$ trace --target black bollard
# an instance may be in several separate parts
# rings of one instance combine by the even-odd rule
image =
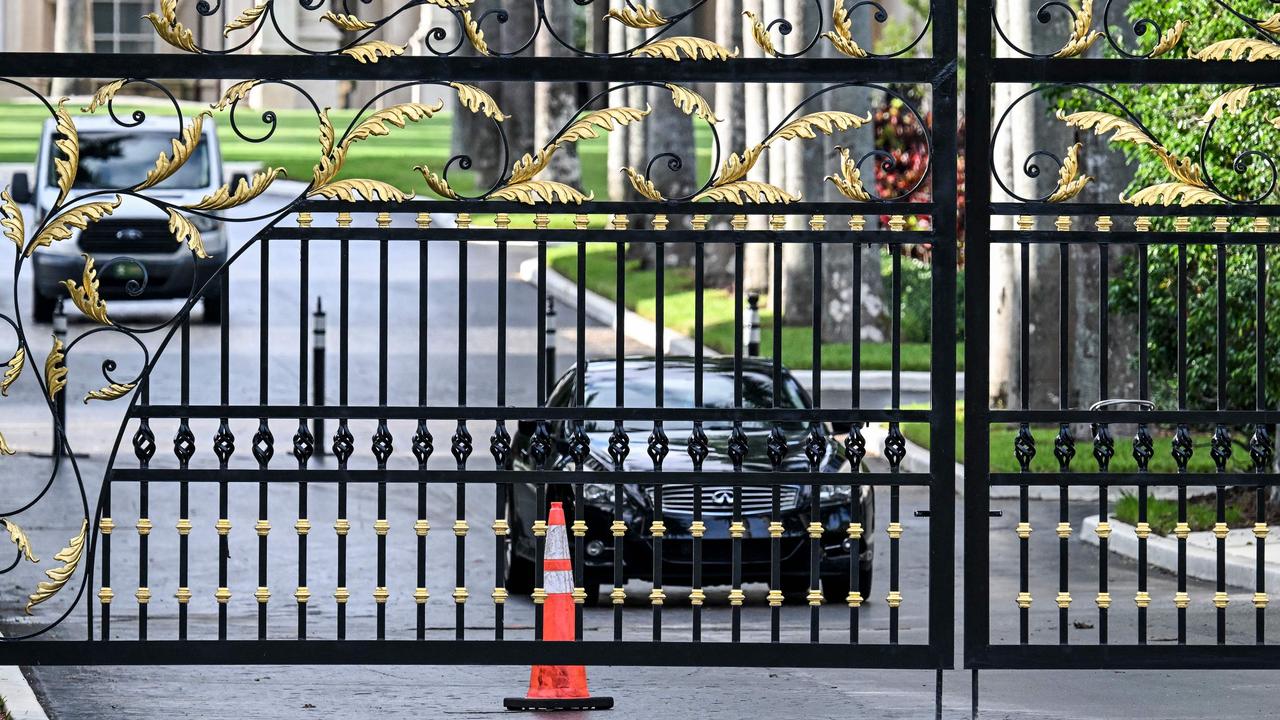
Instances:
[[[325,403],[325,366],[326,344],[326,315],[323,309],[322,298],[317,296],[316,310],[313,314],[313,356],[312,360],[313,378],[313,404],[318,407],[323,407]],[[314,428],[315,448],[316,456],[324,455],[326,451],[324,420],[321,416],[313,420]]]
[[[544,380],[547,395],[549,396],[555,384],[557,378],[556,371],[556,333],[555,320],[556,316],[555,303],[553,298],[548,297],[545,318],[544,342],[545,376]]]
[[[748,312],[746,317],[747,353],[749,357],[759,357],[761,350],[761,322],[759,310],[760,293],[752,292],[747,295]]]

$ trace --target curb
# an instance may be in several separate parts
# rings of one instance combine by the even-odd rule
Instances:
[[[19,667],[15,666],[0,666],[0,696],[4,699],[13,720],[48,720],[48,715]]]
[[[1172,537],[1161,536],[1153,533],[1147,537],[1147,564],[1173,573],[1177,573],[1178,540]],[[1217,555],[1215,551],[1195,545],[1188,539],[1186,550],[1186,577],[1216,582]],[[1113,553],[1136,560],[1139,541],[1135,533],[1136,527],[1109,517],[1108,522],[1112,528],[1108,541],[1108,549]],[[1246,561],[1227,552],[1226,559],[1226,584],[1251,590],[1256,588],[1256,561]],[[1096,532],[1100,516],[1092,515],[1083,519],[1081,538],[1087,544],[1097,546],[1100,542]],[[1272,561],[1264,565],[1265,580],[1269,588],[1280,587],[1280,563]],[[1191,535],[1211,535],[1211,531],[1200,531]]]
[[[617,331],[617,303],[587,289],[585,293],[584,311],[587,317]],[[651,348],[656,346],[657,329],[654,322],[630,310],[624,310],[624,334],[627,338]],[[547,294],[562,303],[576,305],[578,288],[576,283],[548,267],[546,271]],[[695,341],[686,335],[668,328],[663,332],[665,351],[672,354],[693,355],[697,347]],[[903,392],[928,394],[931,383],[930,373],[922,371],[901,371],[900,376],[900,387]],[[852,372],[825,370],[821,373],[823,391],[849,392],[852,388]],[[866,391],[890,391],[893,373],[882,370],[865,370],[861,372],[862,389]],[[520,263],[519,275],[522,280],[535,285],[538,271],[537,258],[531,258]],[[812,375],[808,368],[791,370],[797,381],[807,389],[812,389]],[[723,354],[703,344],[703,352],[706,357],[717,357]],[[957,377],[957,398],[962,393],[964,373],[958,372]]]

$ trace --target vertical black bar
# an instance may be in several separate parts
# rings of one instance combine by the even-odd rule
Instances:
[[[690,527],[692,538],[692,589],[690,595],[692,610],[692,641],[701,642],[703,595],[702,587],[702,537],[703,533],[702,508],[702,485],[693,487],[693,520]],[[698,242],[695,246],[695,309],[694,408],[702,408],[704,401],[703,393],[704,349],[705,244]],[[689,448],[695,470],[701,472],[706,440],[701,420],[696,420]]]
[[[1109,399],[1109,372],[1106,349],[1109,344],[1109,256],[1107,243],[1099,243],[1098,325],[1099,329],[1099,400]],[[1108,469],[1109,455],[1098,454],[1098,440],[1110,438],[1107,423],[1098,423],[1099,433],[1095,438],[1095,458],[1099,458],[1099,469],[1102,479],[1099,486],[1098,506],[1100,518],[1107,518],[1109,514],[1109,488],[1105,480],[1105,473]],[[1101,536],[1099,547],[1099,594],[1109,598],[1109,538]],[[1109,602],[1099,605],[1098,631],[1101,645],[1108,642]],[[1145,635],[1145,609],[1139,595],[1134,597],[1138,607],[1139,636]],[[1145,501],[1139,498],[1140,512],[1145,512]],[[1143,539],[1139,538],[1140,553],[1143,548]]]
[[[349,531],[349,521],[347,517],[347,482],[339,478],[337,489],[335,531],[337,538],[337,583],[334,594],[336,605],[336,635],[338,640],[346,639],[346,605],[349,594],[346,583],[347,535]],[[350,241],[344,237],[339,244],[340,258],[339,375],[339,406],[346,407],[349,401],[349,335],[350,303]],[[333,440],[333,447],[339,470],[345,470],[350,453],[351,437],[346,418],[339,418],[339,425]]]
[[[970,21],[966,23],[966,167],[971,170],[966,175],[965,231],[967,245],[965,291],[965,466],[964,660],[967,667],[981,659],[990,642],[989,625],[990,599],[987,579],[990,561],[989,520],[989,443],[988,426],[989,336],[988,318],[990,274],[990,174],[986,171],[990,150],[992,87],[991,77],[992,45],[992,0],[970,0],[965,11]],[[946,438],[947,434],[934,432],[931,438]],[[948,6],[935,0],[935,9]]]
[[[624,486],[621,481],[624,468],[622,462],[626,454],[627,436],[620,421],[616,421],[611,442],[615,481],[613,489],[614,499],[614,514],[611,530],[614,539],[613,568],[614,587],[610,594],[613,611],[613,637],[616,642],[623,639],[623,604],[626,600],[623,585],[625,581],[623,551],[626,528],[623,518],[623,498]],[[616,242],[615,255],[615,285],[617,298],[615,308],[616,325],[615,334],[615,406],[621,409],[625,404],[625,370],[624,361],[625,351],[626,243],[625,239],[620,239]],[[617,214],[613,223],[616,230],[626,230],[626,216]]]
[[[743,333],[745,262],[746,245],[738,240],[735,244],[734,305],[734,409],[743,408]],[[736,485],[733,489],[733,513],[730,527],[731,543],[731,641],[739,642],[741,631],[741,606],[743,601],[741,564],[742,558],[741,535],[741,487]],[[733,433],[739,437],[742,433],[740,420],[735,419]],[[735,460],[734,473],[741,472],[741,460]],[[774,318],[775,324],[781,323],[781,315]]]
[[[1228,313],[1227,275],[1228,267],[1227,246],[1220,242],[1216,247],[1216,261],[1217,319],[1216,342],[1217,408],[1221,412],[1229,409],[1228,380]],[[1225,482],[1215,486],[1217,517],[1214,531],[1216,538],[1216,590],[1215,595],[1217,642],[1220,646],[1226,643],[1227,598],[1226,593],[1226,543],[1227,529],[1225,513]],[[1226,472],[1226,459],[1230,454],[1230,440],[1225,427],[1219,425],[1215,433],[1215,444],[1219,445],[1217,435],[1226,439],[1220,446],[1220,453],[1214,453],[1219,475]]]
[[[821,501],[821,486],[816,484],[810,487],[811,502],[809,535],[810,541],[809,575],[810,641],[815,643],[819,641],[821,603],[823,591],[830,592],[830,588],[822,588],[820,570],[823,531]],[[812,326],[811,364],[812,368],[812,397],[815,408],[822,408],[822,353],[823,277],[826,270],[823,261],[822,245],[815,236],[812,246],[813,261]],[[810,430],[812,435],[809,441],[813,447],[806,448],[810,472],[818,473],[825,450],[825,430],[820,423],[812,423]],[[810,230],[816,232],[825,221],[816,216]],[[814,452],[820,439],[823,453]]]
[[[417,640],[424,640],[426,633],[426,608],[428,597],[426,574],[426,549],[429,526],[427,518],[427,488],[425,474],[432,450],[432,438],[424,420],[420,419],[414,440],[420,473],[417,485],[417,518],[415,522],[416,555],[415,620]],[[419,259],[418,316],[418,380],[417,403],[422,408],[428,407],[429,359],[429,244],[427,236],[418,240]],[[499,404],[503,404],[505,343],[505,275],[506,249],[504,244],[499,244]],[[504,574],[503,561],[505,536],[497,533],[497,577],[495,588],[503,586]],[[499,483],[497,494],[498,511],[494,518],[505,517],[505,484]],[[496,608],[495,623],[496,638],[501,640],[503,623],[502,606]],[[418,221],[419,229],[426,230],[431,218],[427,215]]]
[[[1259,242],[1255,248],[1256,255],[1255,264],[1256,287],[1255,294],[1255,347],[1256,357],[1255,380],[1255,409],[1264,410],[1267,406],[1267,370],[1266,303],[1267,269],[1266,246]],[[1265,613],[1268,602],[1265,578],[1265,543],[1268,526],[1267,496],[1269,488],[1259,485],[1255,492],[1255,523],[1254,527],[1256,554],[1255,603],[1255,642],[1260,645],[1265,643]],[[1255,454],[1255,472],[1262,473],[1268,470],[1266,465],[1274,451],[1271,447],[1272,439],[1267,436],[1265,424],[1260,423],[1255,426],[1254,437],[1262,447]]]
[[[537,243],[537,321],[537,338],[545,345],[537,351],[536,368],[536,399],[538,407],[545,407],[549,384],[543,380],[549,376],[548,364],[548,354],[544,352],[547,334],[548,321],[547,314],[548,309],[546,288],[547,268],[547,241],[539,239]],[[545,483],[538,483],[536,491],[535,526],[535,569],[534,578],[535,626],[534,631],[535,639],[542,640],[545,624],[545,573],[544,560],[547,507],[548,502]],[[537,471],[546,471],[545,454],[540,454],[535,460]],[[546,420],[538,417],[536,434],[546,433]]]
[[[462,641],[465,637],[465,603],[468,598],[466,586],[466,551],[465,540],[468,529],[466,519],[466,483],[458,482],[455,487],[455,587],[453,595],[455,603],[455,638]],[[468,359],[468,307],[469,253],[467,240],[461,238],[458,243],[458,348],[457,352],[458,404],[461,409],[467,406]],[[464,416],[459,417],[451,447],[459,471],[466,470],[466,462],[471,450],[471,439]],[[470,227],[469,216],[458,227]],[[542,387],[540,374],[537,386]]]
[[[899,641],[901,596],[900,579],[901,552],[900,539],[902,530],[900,514],[900,485],[890,485],[890,522],[887,529],[890,540],[890,581],[887,599],[889,607],[889,642],[895,644]],[[902,271],[900,245],[886,244],[891,258],[891,295],[890,299],[891,317],[891,408],[896,409],[901,408],[901,332],[902,310]],[[891,472],[897,474],[900,470],[900,456],[895,460],[886,441],[886,455],[889,459]],[[892,421],[889,432],[890,439],[901,436],[899,424]]]
[[[931,226],[938,237],[933,246],[931,269],[931,411],[930,485],[929,641],[941,668],[951,668],[955,654],[954,564],[949,561],[956,551],[954,524],[955,500],[955,459],[956,337],[957,267],[958,155],[953,143],[958,137],[957,63],[952,63],[932,87],[934,106],[934,134],[950,150],[935,157],[932,181],[935,206]],[[935,56],[950,61],[958,58],[958,3],[941,0],[931,2],[934,19],[932,43]],[[966,496],[977,502],[980,496]],[[979,195],[981,205],[987,198]]]
[[[1019,318],[1019,367],[1018,371],[1019,403],[1023,410],[1028,410],[1031,390],[1029,380],[1030,328],[1030,277],[1029,244],[1024,242],[1019,245],[1019,299],[1020,303]],[[1025,645],[1029,643],[1029,613],[1031,602],[1029,573],[1030,557],[1030,535],[1032,531],[1029,521],[1029,487],[1024,484],[1019,486],[1019,522],[1016,530],[1019,540],[1019,591],[1017,602],[1019,609],[1019,643]],[[1030,430],[1024,422],[1019,430],[1030,438]]]
[[[506,567],[506,552],[511,530],[507,510],[509,489],[507,483],[497,483],[495,490],[495,519],[507,518],[495,533],[495,640],[503,640],[505,635]],[[507,404],[506,379],[507,341],[507,291],[508,251],[507,242],[503,240],[497,243],[497,356],[496,379],[496,404],[501,407]],[[498,458],[495,454],[496,469],[503,471],[508,470],[508,457]],[[500,420],[495,432],[507,433],[504,421]],[[423,278],[426,273],[426,242],[423,246]],[[425,394],[425,377],[421,393]],[[425,569],[421,583],[425,584]],[[425,495],[426,488],[424,484],[421,491]],[[422,507],[425,513],[425,499]]]
[[[381,237],[378,241],[379,280],[378,299],[378,401],[380,408],[388,405],[389,308],[389,240]],[[377,484],[377,514],[374,527],[377,538],[377,577],[374,595],[376,607],[376,637],[380,640],[385,638],[386,628],[387,576],[386,572],[387,550],[387,486],[385,480],[380,479]],[[391,441],[385,417],[379,419],[372,450],[378,461],[378,470],[384,470],[391,450]]]
[[[1066,243],[1059,243],[1059,349],[1058,406],[1061,411],[1069,408],[1070,375],[1070,246]],[[1069,643],[1069,539],[1070,535],[1069,514],[1069,489],[1066,483],[1059,486],[1059,597],[1065,599],[1066,604],[1060,603],[1059,620],[1059,644]],[[1062,472],[1069,471],[1071,461],[1075,454],[1074,441],[1068,424],[1062,424],[1059,434],[1059,440],[1055,450]]]
[[[264,238],[261,244],[260,260],[259,339],[259,404],[264,407],[269,404],[270,326],[270,238]],[[254,596],[258,601],[258,640],[266,639],[267,621],[266,590],[268,586],[268,483],[264,472],[258,486],[258,518],[255,529],[258,539],[258,588]],[[267,417],[261,417],[258,430],[253,440],[253,451],[260,471],[267,470],[272,450],[272,443]]]
[[[1188,307],[1187,260],[1185,243],[1178,243],[1177,248],[1177,277],[1176,281],[1177,303],[1177,340],[1176,345],[1177,367],[1177,410],[1187,410],[1187,330],[1186,315]],[[1187,596],[1187,539],[1185,533],[1179,532],[1178,537],[1177,593],[1175,597],[1180,599],[1177,603],[1178,627],[1177,634],[1179,644],[1185,644],[1187,639],[1187,609],[1183,601]],[[1178,520],[1180,526],[1186,525],[1188,518],[1187,489],[1185,484],[1179,483],[1177,492]],[[1176,445],[1178,439],[1186,438],[1188,461],[1190,457],[1190,437],[1185,425],[1180,424],[1177,429]],[[1178,473],[1186,473],[1186,461],[1178,463]]]
[[[577,248],[577,276],[575,318],[575,365],[574,404],[579,408],[585,404],[586,343],[586,301],[587,249],[585,240],[579,240]],[[585,536],[587,531],[584,508],[575,504],[574,513],[574,547],[573,551],[575,588],[575,638],[581,641],[583,634],[585,591]],[[582,420],[576,422],[576,441],[588,442]],[[581,481],[574,484],[574,498],[583,498],[584,489]],[[575,219],[580,231],[586,230],[587,217],[583,215]],[[583,467],[580,456],[575,458],[575,470],[581,474]],[[590,598],[591,602],[596,603],[599,598]]]
[[[298,508],[295,529],[297,536],[297,588],[294,593],[297,608],[297,639],[307,639],[307,601],[309,594],[307,587],[307,539],[309,531],[308,494],[308,482],[298,482]],[[305,238],[300,240],[299,255],[299,307],[298,311],[299,335],[299,405],[305,405],[308,397],[308,358],[310,329],[309,314],[309,241]],[[306,418],[299,417],[294,449],[300,471],[307,468],[315,439],[311,437]],[[316,367],[315,372],[321,372],[321,368]]]
[[[663,560],[663,537],[665,530],[663,507],[663,483],[659,482],[654,485],[654,515],[650,533],[653,547],[652,583],[653,589],[650,596],[652,608],[652,636],[654,643],[662,640],[662,611],[664,599],[662,570]],[[655,296],[656,302],[655,325],[655,408],[660,410],[664,405],[665,350],[664,346],[665,300],[665,244],[660,240],[655,243]],[[649,451],[655,471],[661,472],[667,441],[661,419],[654,422]],[[662,230],[666,227],[666,216],[655,216],[654,223],[655,229]]]

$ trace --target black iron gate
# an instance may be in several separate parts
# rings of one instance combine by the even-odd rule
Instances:
[[[52,413],[83,381],[67,365],[88,337],[131,342],[142,369],[131,379],[102,359],[107,386],[91,395],[130,403],[102,483],[80,473],[71,435],[57,427],[59,472],[74,475],[82,502],[68,546],[49,564],[10,568],[44,578],[30,599],[39,624],[7,628],[0,663],[530,663],[947,667],[952,666],[956,239],[956,6],[935,1],[911,45],[878,53],[859,45],[849,14],[884,15],[878,7],[813,4],[803,27],[773,17],[747,23],[750,53],[695,36],[695,4],[674,14],[631,5],[608,11],[635,41],[597,53],[555,34],[554,4],[534,2],[534,35],[556,50],[540,57],[527,42],[487,43],[507,14],[448,2],[440,26],[406,43],[388,41],[414,1],[379,19],[329,12],[323,18],[348,34],[330,49],[304,48],[280,28],[271,0],[238,17],[202,2],[196,14],[165,0],[151,19],[161,38],[184,52],[155,55],[0,54],[3,77],[46,108],[56,127],[48,182],[56,199],[23,231],[16,204],[5,199],[5,226],[17,246],[14,277],[86,236],[125,202],[147,202],[195,264],[181,310],[158,322],[133,323],[120,300],[159,280],[158,247],[77,257],[68,297],[93,323],[46,351],[24,310],[3,316],[18,337],[13,375],[27,367]],[[159,191],[201,145],[203,121],[230,127],[226,141],[268,146],[294,129],[272,99],[287,95],[303,108],[318,150],[289,198],[272,200],[281,173],[269,166],[190,203]],[[38,90],[46,77],[101,78],[82,115],[107,113],[123,135],[147,121],[165,121],[174,144],[136,185],[85,192],[77,188],[77,113]],[[697,158],[655,151],[625,169],[632,200],[605,201],[545,171],[555,155],[622,128],[640,129],[659,102],[705,130]],[[882,251],[887,269],[885,403],[862,401],[869,366],[860,302],[850,302],[845,345],[824,373],[826,279],[833,263],[860,279],[864,254]],[[414,168],[427,201],[351,162],[383,139],[440,121],[437,95],[492,129],[493,144],[446,153],[442,164],[395,155],[381,163]],[[541,643],[542,549],[548,501],[566,501],[571,513],[578,643]],[[511,147],[503,124],[533,108],[498,105],[493,86],[572,83],[586,99],[557,132],[534,147]],[[904,265],[910,248],[927,248],[928,408],[904,407]],[[794,83],[803,89],[739,149],[716,134],[716,110],[700,90],[716,82],[735,92]],[[788,143],[818,143],[830,190],[791,187],[752,168]],[[576,277],[560,384],[547,388],[546,302],[558,276]],[[772,318],[765,359],[746,358],[745,301],[752,266],[770,268]],[[250,56],[246,43],[208,48],[193,29],[212,23],[249,37],[274,28],[302,55]],[[784,265],[797,251],[813,270],[807,321],[782,323]],[[871,139],[876,105],[892,107],[925,159],[916,167]],[[313,395],[313,306],[322,294],[327,315],[329,397]],[[653,301],[652,357],[630,357],[631,292]],[[606,348],[593,346],[588,289],[615,296]],[[341,119],[315,99],[316,88],[341,82],[367,103]],[[933,441],[927,465],[908,464],[904,423],[926,425]],[[499,174],[472,190],[456,179],[485,153],[498,155]],[[709,296],[707,253],[728,246],[728,289]],[[688,355],[669,352],[665,317],[692,317]],[[178,99],[215,80],[220,88],[207,118]],[[4,508],[11,532],[31,508],[67,500],[35,490],[36,503]],[[136,92],[160,96],[173,111],[126,107]],[[219,223],[247,241],[205,248]],[[646,287],[627,258],[651,247]],[[518,255],[532,260],[532,288],[513,279]],[[729,303],[730,329],[708,324],[709,313]],[[671,192],[672,177],[698,169],[690,189]]]
[[[989,2],[969,5],[967,110],[969,166],[967,283],[965,664],[972,668],[1274,668],[1280,658],[1267,638],[1266,542],[1277,475],[1274,453],[1276,342],[1267,307],[1275,304],[1276,223],[1274,142],[1256,139],[1275,109],[1275,81],[1276,26],[1225,3],[1207,3],[1199,16],[1175,17],[1157,7],[1154,18],[1107,4],[1098,24],[1087,1],[1081,9],[1041,7],[1039,21],[1062,23],[1055,45],[1008,33],[1001,9]],[[990,363],[1009,357],[1007,402],[995,408]],[[1180,100],[1157,111],[1149,96],[1174,97]],[[1130,168],[1107,159],[1129,151]],[[1017,576],[1016,584],[992,582],[995,575]]]

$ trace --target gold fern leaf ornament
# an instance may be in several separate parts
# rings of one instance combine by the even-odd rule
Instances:
[[[648,199],[660,202],[665,200],[665,199],[654,183],[633,167],[628,166],[622,168],[622,172],[626,175],[632,187],[638,194]]]
[[[65,388],[67,382],[66,378],[68,371],[64,364],[65,357],[63,341],[54,335],[54,343],[45,361],[45,376],[47,395],[50,401],[54,400],[59,392]]]
[[[674,105],[687,115],[694,116],[712,124],[720,122],[709,102],[703,96],[692,90],[675,84],[666,84],[665,87],[671,91]]]
[[[336,146],[335,129],[329,117],[329,109],[325,108],[319,116],[319,138],[321,149],[321,158],[313,170],[312,188],[317,188],[326,184],[336,177],[342,166],[345,158],[345,150]]]
[[[867,202],[872,199],[861,180],[859,168],[851,157],[848,148],[837,147],[840,159],[840,174],[827,175],[824,179],[832,183],[841,194],[854,201]]]
[[[481,55],[486,56],[490,54],[483,32],[469,10],[464,10],[461,14],[461,22],[464,33],[472,47]]]
[[[721,45],[702,38],[683,36],[677,36],[662,39],[642,45],[632,50],[629,55],[633,57],[646,57],[666,59],[677,62],[682,61],[682,54],[689,59],[727,60],[738,56],[739,52],[737,48],[730,50]]]
[[[195,210],[221,210],[230,209],[247,203],[260,195],[279,177],[286,174],[284,168],[270,167],[262,171],[256,172],[249,178],[239,177],[234,189],[227,183],[214,192],[205,196],[200,202],[185,207]]]
[[[25,366],[26,351],[24,347],[19,346],[15,351],[12,357],[6,362],[4,374],[0,378],[0,396],[7,396],[9,389],[21,374]]]
[[[0,455],[12,456],[17,453],[10,447],[2,434],[0,434]]]
[[[341,50],[341,54],[351,57],[363,64],[368,63],[375,63],[382,57],[391,57],[403,55],[407,46],[398,45],[382,40],[369,40]]]
[[[1261,21],[1258,25],[1259,28],[1267,32],[1276,33],[1280,33],[1280,13],[1276,13],[1268,18]]]
[[[767,55],[777,57],[778,52],[763,21],[753,12],[746,10],[741,13],[751,23],[752,37],[757,46]]]
[[[459,195],[449,184],[445,178],[435,173],[426,165],[418,165],[413,168],[420,173],[431,190],[442,197],[450,199],[459,199]]]
[[[1248,104],[1251,93],[1255,89],[1253,85],[1247,85],[1242,87],[1230,90],[1218,96],[1211,104],[1199,121],[1203,125],[1207,125],[1215,119],[1221,118],[1225,114],[1238,115]]]
[[[88,520],[84,519],[78,535],[72,538],[67,546],[54,556],[54,560],[64,563],[61,567],[49,569],[45,573],[49,580],[38,583],[36,592],[30,595],[26,608],[26,613],[30,614],[33,607],[46,601],[58,593],[75,573],[83,554],[88,525]]]
[[[1079,153],[1082,147],[1082,143],[1076,143],[1069,148],[1059,172],[1056,188],[1045,200],[1051,203],[1062,202],[1076,197],[1093,178],[1087,175],[1080,175]]]
[[[217,103],[210,106],[211,110],[223,110],[229,107],[236,102],[247,97],[250,91],[262,82],[259,80],[247,80],[229,86]]]
[[[868,57],[868,53],[853,39],[851,28],[852,24],[848,12],[842,2],[835,2],[833,10],[833,30],[822,35],[830,42],[836,51],[846,56],[859,59]]]
[[[829,136],[840,131],[859,128],[872,121],[870,112],[865,116],[860,116],[844,111],[823,111],[802,116],[788,123],[769,136],[765,144],[771,144],[774,140],[815,139],[818,131]]]
[[[366,200],[371,201],[379,200],[395,202],[403,202],[412,198],[413,194],[404,192],[384,181],[368,179],[353,178],[331,182],[313,190],[309,195],[333,199],[352,201]]]
[[[55,113],[57,134],[53,144],[62,157],[54,157],[54,166],[59,192],[53,207],[61,206],[66,199],[71,189],[78,171],[79,149],[78,132],[73,121],[64,106],[67,99],[63,98],[59,102]]]
[[[1059,108],[1056,114],[1057,119],[1081,130],[1093,129],[1096,135],[1102,135],[1108,132],[1114,132],[1108,142],[1127,142],[1154,147],[1161,147],[1147,132],[1131,121],[1109,113],[1094,111],[1087,111],[1068,114]]]
[[[22,212],[12,197],[7,186],[4,190],[0,192],[0,226],[3,230],[3,234],[20,250],[25,242],[25,226]]]
[[[82,112],[89,114],[94,113],[100,107],[104,106],[109,103],[122,88],[126,82],[125,78],[103,85],[97,90],[92,97],[88,105],[81,107]]]
[[[1162,34],[1159,40],[1150,53],[1149,57],[1159,57],[1165,55],[1180,43],[1185,32],[1191,25],[1186,21],[1179,19],[1169,28]]]
[[[209,259],[201,235],[195,224],[183,214],[175,209],[171,208],[167,210],[169,215],[168,228],[170,233],[179,244],[185,243],[198,259]]]
[[[149,13],[143,17],[150,21],[159,37],[169,44],[179,49],[194,53],[202,52],[195,41],[193,32],[178,21],[176,12],[177,0],[161,0],[159,13]]]
[[[336,13],[332,11],[328,11],[321,16],[320,21],[325,21],[329,22],[339,29],[350,32],[357,32],[376,28],[376,24],[363,20],[352,14]]]
[[[52,219],[27,245],[23,255],[30,257],[39,247],[46,247],[55,242],[71,238],[73,228],[83,230],[91,223],[111,214],[121,203],[120,195],[115,195],[113,201],[101,201],[85,203],[74,206]]]
[[[31,563],[38,563],[39,559],[34,556],[30,542],[24,530],[16,523],[7,519],[0,519],[0,525],[3,525],[9,534],[10,540],[18,549],[21,556]]]
[[[1077,57],[1088,51],[1105,34],[1099,31],[1091,31],[1093,12],[1093,0],[1082,0],[1080,9],[1075,15],[1071,35],[1063,46],[1051,57],[1058,58],[1068,58]]]
[[[110,383],[112,384],[98,390],[87,393],[83,401],[86,405],[91,400],[97,400],[110,401],[118,399],[125,396],[134,389],[135,383]]]
[[[593,199],[593,194],[585,195],[576,189],[564,183],[546,180],[528,180],[506,185],[490,194],[488,198],[515,201],[531,205],[542,203],[553,203],[578,204]]]
[[[260,3],[256,3],[242,11],[239,15],[224,27],[224,37],[228,37],[233,32],[237,30],[250,27],[258,22],[268,7],[268,2],[265,1]]]
[[[778,187],[764,182],[749,181],[741,180],[711,187],[695,196],[692,201],[707,200],[721,202],[728,202],[739,205],[747,203],[790,203],[800,200],[799,196],[793,195]]]
[[[613,20],[631,28],[642,29],[652,29],[666,26],[671,22],[657,9],[647,6],[633,7],[612,8],[605,14],[604,21]]]
[[[1223,199],[1218,194],[1204,187],[1181,182],[1171,182],[1157,184],[1139,190],[1127,197],[1122,193],[1120,197],[1121,202],[1137,206],[1144,205],[1158,205],[1170,206],[1177,204],[1184,207],[1221,201]]]
[[[98,290],[99,282],[94,264],[94,258],[87,254],[82,254],[85,260],[82,276],[82,282],[79,286],[73,279],[64,280],[60,283],[67,288],[72,303],[87,317],[104,325],[113,325],[112,321],[108,317],[106,304],[101,298]]]
[[[1253,38],[1236,38],[1216,42],[1198,51],[1188,53],[1191,58],[1204,61],[1223,60],[1239,61],[1243,59],[1252,62],[1260,60],[1273,60],[1280,59],[1280,44]]]
[[[497,103],[491,95],[478,87],[461,83],[451,82],[450,86],[456,90],[460,102],[472,112],[482,114],[499,122],[511,117],[502,113]]]
[[[210,111],[203,111],[194,117],[190,123],[182,130],[181,137],[172,139],[172,157],[162,152],[157,159],[153,168],[149,170],[145,178],[134,190],[140,190],[155,186],[170,177],[180,169],[191,156],[201,140],[203,129],[203,121],[205,117],[210,115]]]
[[[403,129],[409,123],[431,118],[443,108],[444,104],[442,99],[433,106],[422,103],[404,103],[391,106],[370,115],[343,137],[341,146],[344,150],[356,142],[370,138],[389,135],[391,131],[390,126]]]

